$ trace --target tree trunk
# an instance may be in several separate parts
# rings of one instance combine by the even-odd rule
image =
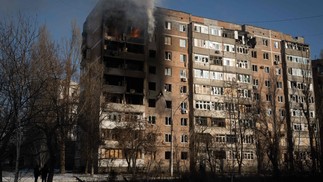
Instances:
[[[21,146],[22,138],[21,134],[22,135],[20,131],[20,123],[18,120],[18,127],[16,143],[17,147],[16,145],[16,156],[15,167],[15,171],[14,182],[18,182],[19,178],[19,170],[20,154],[21,150],[20,152]]]
[[[65,142],[63,139],[60,143],[60,172],[61,174],[65,174],[66,171],[65,166],[65,151],[66,147]]]

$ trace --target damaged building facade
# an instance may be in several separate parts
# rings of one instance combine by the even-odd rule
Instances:
[[[295,38],[287,34],[250,25],[242,25],[195,16],[185,12],[159,8],[155,8],[154,15],[153,28],[149,26],[150,17],[143,11],[142,18],[128,18],[127,12],[118,6],[106,8],[101,0],[88,16],[84,26],[82,47],[83,51],[82,70],[87,70],[94,64],[98,64],[100,68],[98,71],[101,84],[97,106],[100,110],[99,125],[100,136],[102,141],[98,147],[97,163],[98,171],[103,172],[111,170],[124,170],[135,166],[139,169],[162,171],[171,175],[181,172],[203,169],[219,173],[237,172],[251,173],[273,169],[269,156],[275,154],[278,158],[278,165],[281,170],[288,165],[289,154],[294,155],[295,166],[308,164],[311,142],[316,147],[316,135],[309,137],[309,126],[315,126],[315,107],[311,72],[309,47],[300,36]],[[135,138],[128,130],[128,140],[121,136],[126,134],[120,130],[127,127],[128,123],[139,123],[131,128],[137,131]]]

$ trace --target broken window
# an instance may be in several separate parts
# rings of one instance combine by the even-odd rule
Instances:
[[[223,57],[215,56],[210,56],[210,63],[215,65],[219,65],[222,66],[223,65],[222,58]]]
[[[156,90],[156,83],[154,82],[149,82],[149,90]]]
[[[180,70],[180,78],[186,78],[186,70]]]
[[[180,89],[180,93],[187,93],[187,86],[181,86]]]
[[[187,57],[188,56],[184,54],[180,54],[180,62],[186,62]]]
[[[268,46],[268,39],[262,39],[263,43],[264,46]]]
[[[188,152],[181,152],[181,160],[187,160],[188,158]]]
[[[149,57],[151,58],[155,58],[156,56],[156,51],[154,50],[149,50]]]
[[[172,58],[172,53],[168,51],[165,51],[165,60],[171,60]]]
[[[166,21],[165,24],[165,29],[170,30],[171,30],[171,22]]]
[[[205,117],[195,117],[195,122],[197,125],[206,126],[207,126],[207,118]]]
[[[170,151],[166,151],[165,154],[165,159],[170,159],[171,157],[171,152]],[[166,139],[166,134],[165,137]],[[165,141],[166,141],[166,140],[165,139]]]
[[[201,33],[208,34],[208,27],[204,25],[194,24],[194,31],[197,32]]]
[[[212,126],[219,127],[225,127],[226,126],[225,121],[225,119],[223,118],[212,118],[211,121]]]
[[[185,32],[186,30],[186,25],[182,24],[179,25],[179,29],[181,32]]]
[[[156,74],[156,67],[152,66],[149,66],[149,73],[152,74]]]
[[[166,108],[172,108],[172,101],[166,101]]]
[[[156,107],[156,100],[154,99],[149,99],[148,102],[148,107]]]
[[[263,59],[268,60],[269,58],[269,54],[267,53],[263,53]]]
[[[183,143],[187,143],[188,141],[188,135],[184,134],[182,135],[181,136],[181,142]]]
[[[166,92],[171,92],[172,90],[172,85],[170,84],[166,84],[165,83],[164,88]]]
[[[187,103],[186,102],[182,102],[180,106],[181,106],[181,113],[183,114],[187,113]]]

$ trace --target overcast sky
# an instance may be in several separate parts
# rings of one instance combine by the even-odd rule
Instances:
[[[226,21],[239,24],[248,24],[274,30],[295,36],[304,36],[306,43],[310,45],[312,59],[319,58],[320,49],[323,49],[323,0],[230,0],[156,0],[157,6],[187,12],[199,16]],[[37,20],[41,23],[45,23],[49,29],[53,38],[58,40],[63,37],[67,37],[70,30],[70,24],[72,20],[76,20],[79,26],[81,27],[87,16],[98,0],[0,0],[0,16],[15,16],[19,11],[23,13],[27,13],[34,17],[37,15]],[[106,0],[108,4],[110,0]]]

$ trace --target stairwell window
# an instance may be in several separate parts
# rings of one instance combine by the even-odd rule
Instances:
[[[171,30],[171,22],[167,21],[165,23],[165,29],[170,30]]]
[[[185,118],[181,118],[181,126],[187,126],[188,122],[186,121],[189,119]]]
[[[171,45],[172,39],[170,36],[165,36],[165,45]]]
[[[168,51],[165,51],[165,60],[171,60],[172,58],[172,53]]]
[[[186,25],[182,24],[180,24],[179,27],[179,31],[182,32],[186,32]]]
[[[186,62],[187,60],[187,55],[185,54],[180,54],[180,62]]]
[[[181,136],[181,142],[184,143],[188,143],[188,135],[184,134],[182,135]]]
[[[187,86],[181,86],[180,89],[180,93],[182,94],[187,93]]]
[[[184,39],[180,39],[180,47],[185,48],[186,46],[186,40]]]
[[[170,151],[166,151],[165,154],[165,159],[170,159],[171,157],[171,152]]]
[[[278,102],[282,103],[283,101],[283,96],[278,96],[277,100],[278,98]]]
[[[257,79],[253,79],[253,86],[254,86],[258,87],[259,83],[259,80]]]
[[[171,68],[165,68],[165,75],[167,76],[171,76],[172,74],[172,72]]]
[[[149,84],[149,90],[154,90],[155,92],[156,88],[156,83],[154,82],[149,82],[148,86]]]
[[[275,41],[274,44],[274,48],[278,49],[279,47],[279,42]]]
[[[165,134],[165,142],[171,142],[172,140],[172,135],[170,134]]]
[[[156,107],[156,100],[154,99],[149,99],[148,103],[148,107]]]
[[[170,126],[172,123],[172,118],[170,117],[165,117],[165,124],[166,126]]]
[[[180,78],[187,78],[186,75],[186,70],[180,70]]]
[[[171,109],[172,107],[172,101],[166,101],[166,108]]]
[[[258,72],[258,68],[257,65],[252,65],[252,69],[254,72]]]
[[[172,85],[170,84],[165,84],[164,87],[165,91],[168,92],[172,92]]]
[[[263,53],[263,59],[268,60],[269,58],[269,54],[267,53]]]
[[[188,152],[181,152],[181,160],[187,160],[188,158]]]
[[[262,41],[264,46],[268,46],[268,39],[263,39]]]

